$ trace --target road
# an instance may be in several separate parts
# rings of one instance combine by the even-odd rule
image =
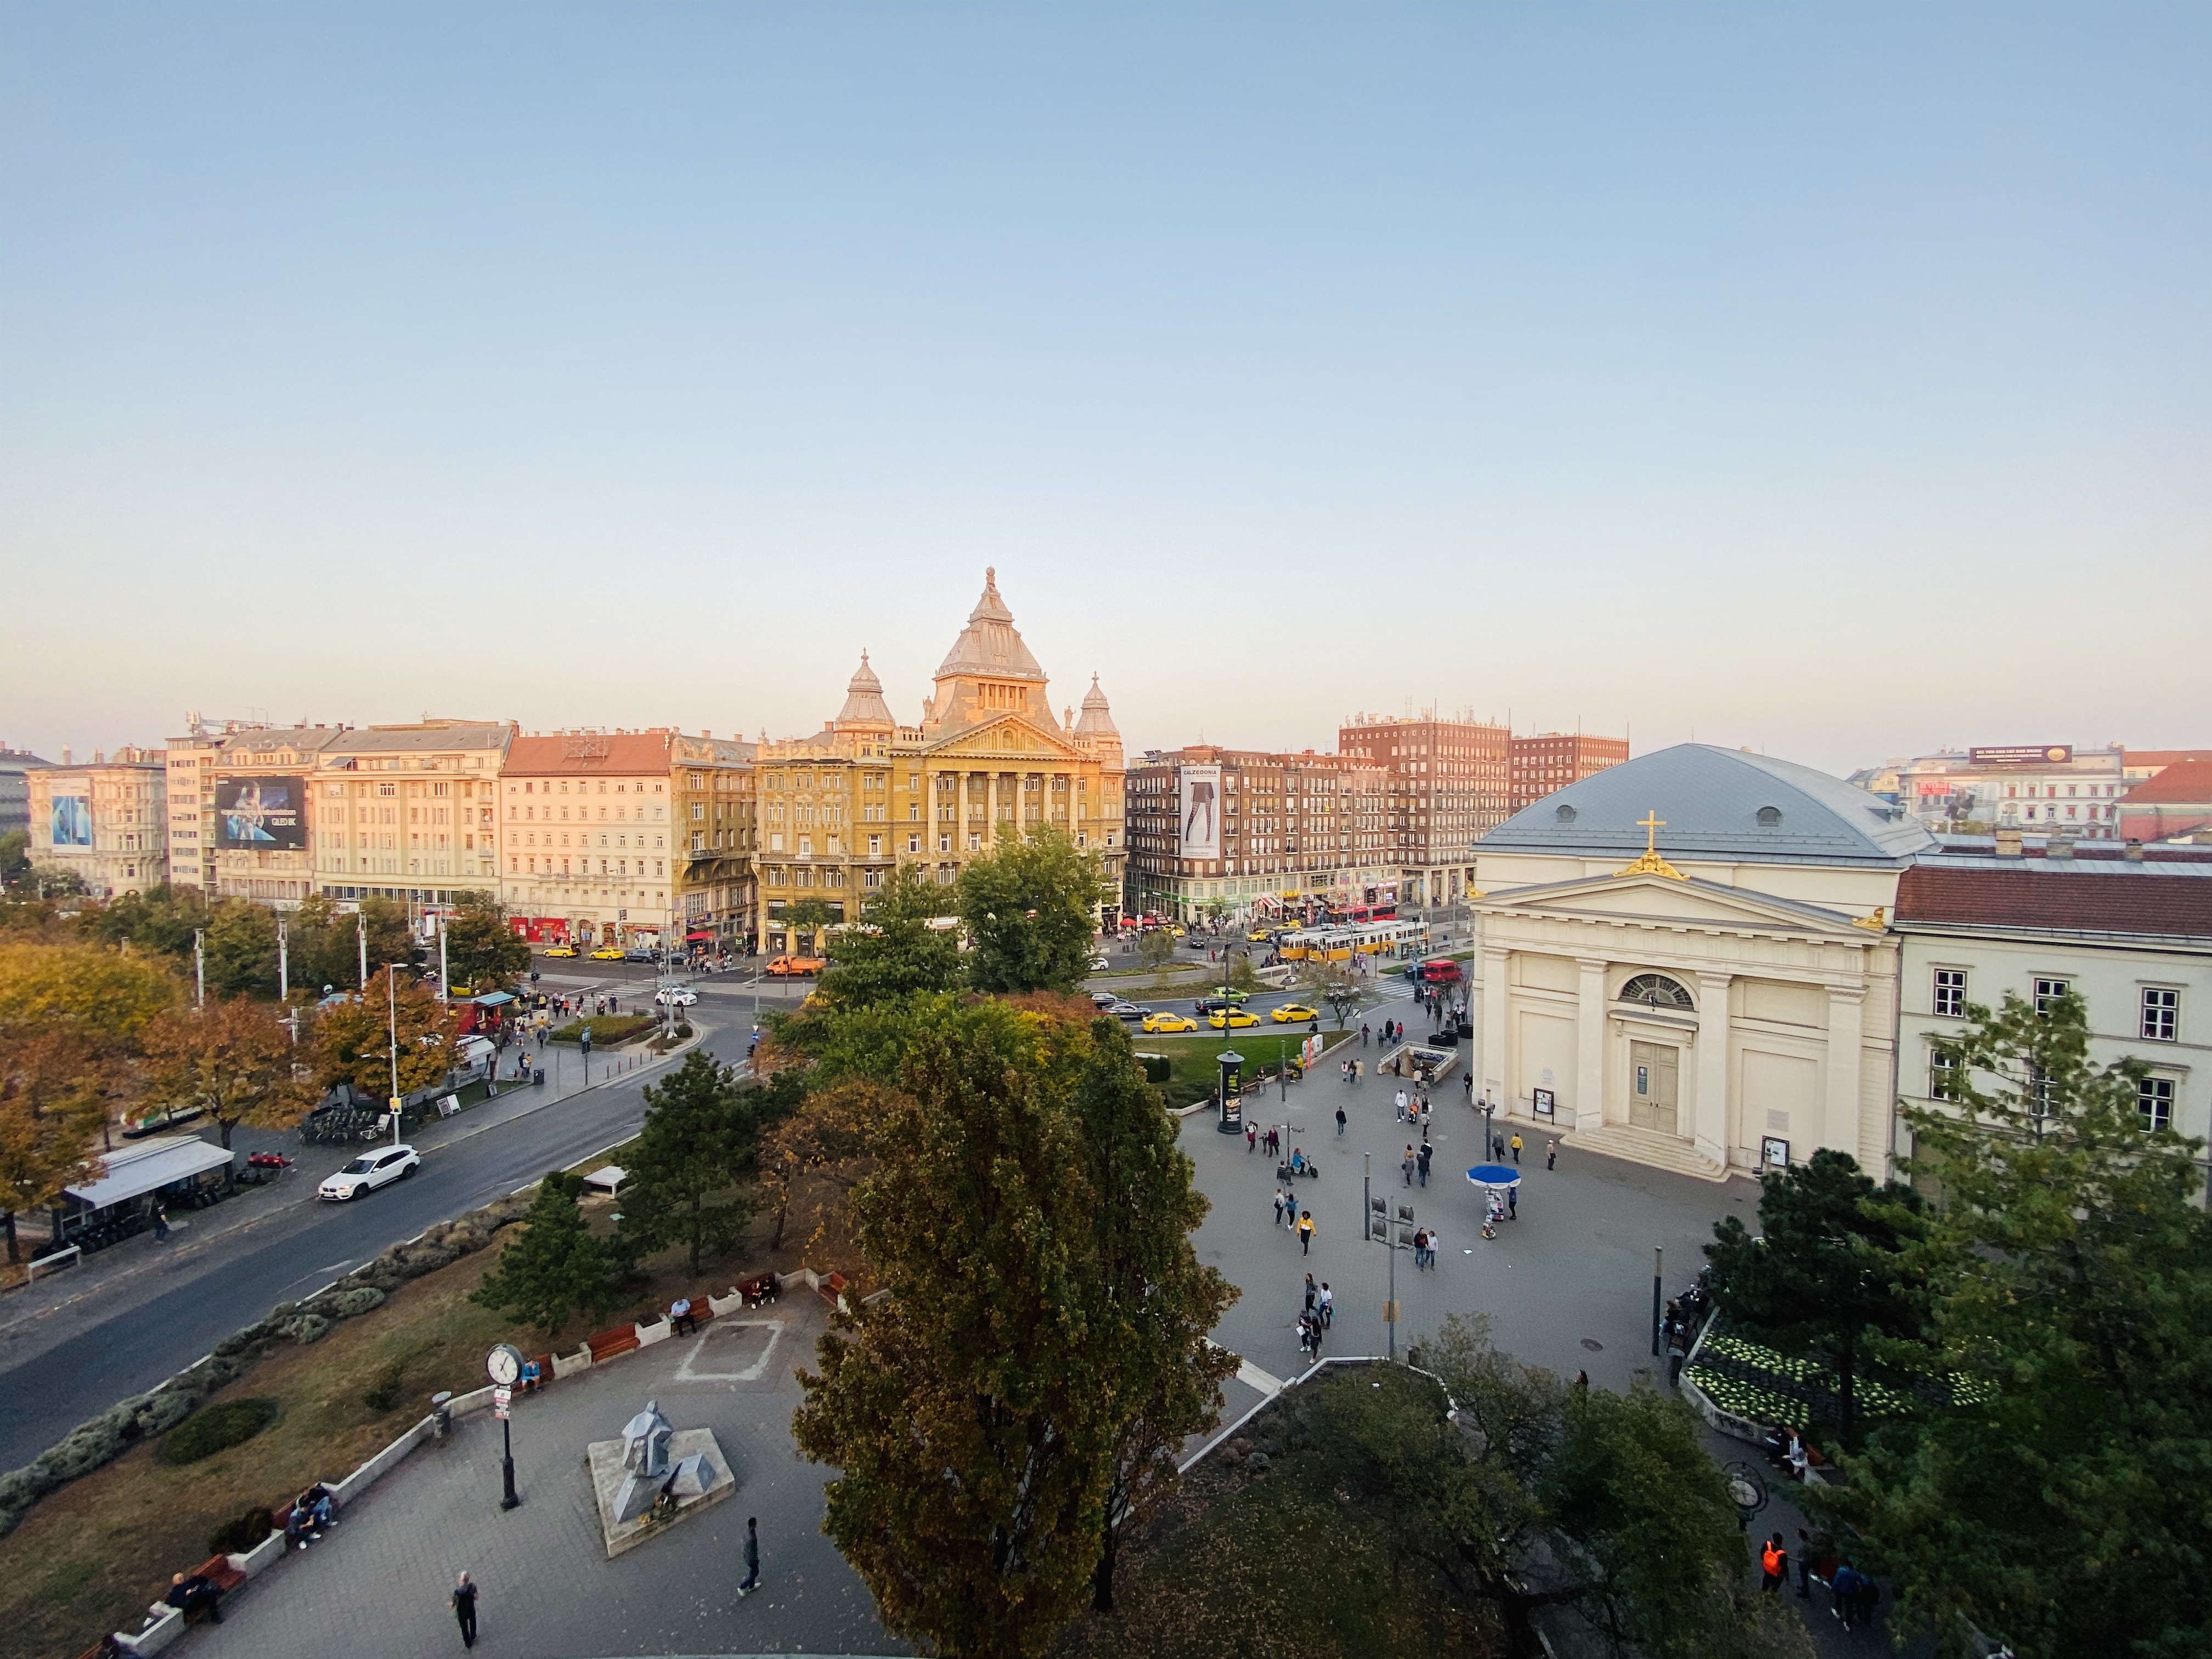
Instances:
[[[221,1339],[265,1316],[275,1303],[299,1298],[434,1223],[453,1218],[630,1135],[642,1120],[641,1089],[676,1061],[661,1061],[523,1115],[477,1127],[467,1115],[426,1131],[419,1174],[347,1206],[318,1204],[314,1187],[353,1155],[346,1147],[285,1146],[301,1162],[278,1186],[190,1216],[166,1246],[143,1235],[93,1258],[84,1267],[12,1293],[0,1303],[0,1470],[19,1467],[120,1398],[145,1390],[210,1352]],[[742,1059],[751,1022],[751,985],[731,976],[695,981],[702,997],[693,1020],[707,1045],[729,1061]],[[545,987],[570,994],[585,982],[561,983],[549,975]],[[783,988],[763,988],[771,1006]],[[241,1133],[241,1151],[255,1141]]]

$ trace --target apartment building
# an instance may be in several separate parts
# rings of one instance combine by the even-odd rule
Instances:
[[[1577,732],[1570,733],[1551,732],[1510,738],[1510,783],[1509,812],[1516,812],[1549,794],[1629,758],[1628,740]]]
[[[19,830],[28,833],[30,826],[30,804],[29,774],[52,764],[28,751],[14,749],[0,739],[0,836]]]
[[[515,737],[509,746],[499,784],[499,829],[504,845],[499,888],[512,926],[531,942],[581,945],[659,944],[674,926],[672,897],[678,890],[673,869],[675,734],[664,728],[642,731],[574,731]]]
[[[1173,751],[1148,751],[1127,775],[1129,873],[1126,906],[1131,912],[1188,920],[1222,908],[1237,917],[1261,917],[1397,901],[1401,874],[1386,768],[1338,755],[1243,750],[1196,744]]]
[[[342,902],[377,896],[424,908],[448,908],[467,892],[496,894],[500,886],[497,785],[516,729],[512,722],[434,719],[415,723],[337,729],[320,749],[309,779],[313,813],[311,842],[315,891]]]
[[[693,736],[677,732],[671,737],[672,800],[677,834],[673,842],[677,909],[685,941],[696,945],[722,945],[741,951],[753,935],[755,898],[753,872],[757,822],[755,744],[706,732]]]
[[[1473,885],[1473,842],[1510,815],[1512,782],[1511,736],[1506,726],[1477,720],[1469,713],[1446,718],[1432,708],[1411,717],[1355,714],[1338,732],[1338,748],[1342,757],[1381,767],[1385,772],[1389,835],[1393,836],[1400,901],[1409,907],[1458,902]]]
[[[97,750],[90,765],[64,764],[27,772],[29,824],[28,855],[35,871],[76,875],[91,896],[110,898],[161,886],[167,876],[167,842],[165,828],[166,775],[161,750],[125,747],[110,756]]]

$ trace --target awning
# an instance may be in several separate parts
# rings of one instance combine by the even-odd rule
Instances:
[[[477,1006],[487,1008],[500,1006],[515,1000],[511,994],[501,991],[476,996],[468,1000]]]
[[[686,942],[711,942],[716,939],[719,935],[708,931],[695,931],[685,934]]]
[[[233,1154],[220,1146],[191,1135],[149,1139],[130,1148],[106,1155],[103,1177],[87,1185],[65,1188],[70,1196],[93,1208],[106,1207],[230,1164]]]

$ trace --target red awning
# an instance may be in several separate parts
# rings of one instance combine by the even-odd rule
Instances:
[[[718,937],[714,933],[706,931],[695,931],[685,935],[686,942],[711,942]]]

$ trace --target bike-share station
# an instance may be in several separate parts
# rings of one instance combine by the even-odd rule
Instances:
[[[234,1158],[231,1152],[193,1135],[149,1138],[106,1154],[100,1179],[65,1188],[62,1204],[52,1210],[52,1238],[33,1253],[33,1272],[49,1270],[151,1228],[155,1203],[172,1212],[206,1207],[227,1194],[226,1173]]]

